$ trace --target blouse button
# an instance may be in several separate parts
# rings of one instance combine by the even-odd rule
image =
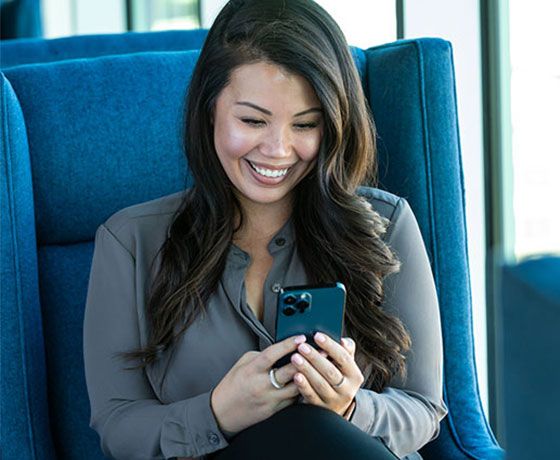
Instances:
[[[220,441],[218,435],[212,432],[208,434],[208,441],[209,441],[211,445],[218,445]]]
[[[285,238],[280,237],[276,239],[275,242],[277,246],[283,246],[286,242]]]
[[[281,290],[281,284],[279,283],[274,283],[271,288],[272,292],[277,293]]]

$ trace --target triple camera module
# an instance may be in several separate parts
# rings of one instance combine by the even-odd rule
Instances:
[[[283,306],[282,310],[283,314],[287,316],[292,316],[298,312],[303,314],[306,309],[310,308],[311,302],[311,295],[305,292],[297,295],[293,294],[288,295],[283,298]]]

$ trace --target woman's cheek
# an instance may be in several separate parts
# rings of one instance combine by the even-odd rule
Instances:
[[[320,148],[321,136],[319,135],[310,135],[308,138],[304,139],[301,147],[299,150],[301,158],[305,161],[309,161],[313,159],[317,154]]]
[[[254,136],[248,135],[238,130],[229,130],[225,134],[222,139],[222,148],[230,155],[238,157],[246,155],[250,151],[254,148],[255,141],[254,140]]]

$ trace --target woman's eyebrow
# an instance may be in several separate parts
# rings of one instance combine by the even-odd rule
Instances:
[[[234,104],[239,105],[241,105],[250,107],[263,113],[267,115],[272,115],[272,112],[264,108],[250,102],[246,101],[239,101]],[[322,113],[322,109],[320,108],[314,107],[316,108],[311,108],[304,111],[298,113],[293,116],[296,117],[307,114],[307,113],[316,112]]]

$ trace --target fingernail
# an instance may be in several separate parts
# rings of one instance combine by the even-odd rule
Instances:
[[[294,342],[297,344],[300,344],[306,341],[306,337],[305,335],[301,335],[294,338]]]
[[[314,337],[318,342],[325,342],[326,338],[322,333],[318,332],[317,332]]]
[[[346,347],[351,348],[353,345],[353,340],[350,338],[343,338],[344,342],[346,346]]]
[[[300,351],[306,354],[310,353],[311,349],[307,344],[303,344],[298,347],[298,348]]]
[[[299,355],[295,354],[294,356],[293,354],[293,359],[296,363],[297,364],[301,365],[303,362],[303,358]]]

